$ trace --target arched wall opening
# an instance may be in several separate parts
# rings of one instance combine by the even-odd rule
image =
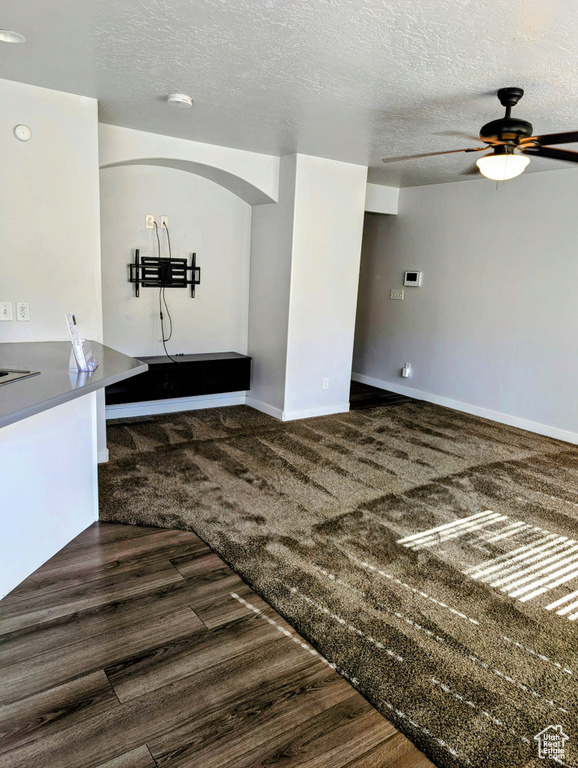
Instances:
[[[201,271],[201,283],[193,300],[187,288],[166,288],[165,294],[173,324],[173,335],[166,345],[170,354],[232,351],[247,352],[251,228],[251,200],[263,199],[263,194],[252,185],[229,173],[194,162],[151,158],[143,161],[118,162],[104,166],[100,173],[104,343],[135,357],[164,354],[159,313],[159,289],[142,287],[139,298],[135,298],[134,287],[128,280],[128,264],[133,260],[136,247],[144,255],[157,256],[159,247],[154,229],[145,229],[145,214],[153,214],[159,224],[161,215],[168,216],[172,256],[189,257],[195,251]],[[168,256],[168,239],[159,226],[161,256]],[[165,310],[165,334],[168,329],[169,321]]]
[[[137,166],[163,167],[178,170],[207,179],[228,190],[246,202],[251,205],[257,205],[275,202],[275,198],[262,189],[241,176],[225,169],[196,161],[166,157],[145,157],[119,161],[101,165],[101,170],[118,167]]]

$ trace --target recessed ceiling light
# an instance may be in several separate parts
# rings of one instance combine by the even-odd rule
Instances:
[[[9,30],[0,29],[0,42],[15,43],[24,43],[26,39],[23,35],[17,32]]]
[[[167,100],[170,105],[181,108],[188,108],[192,107],[193,102],[192,98],[185,94],[177,93],[173,93],[168,96]]]

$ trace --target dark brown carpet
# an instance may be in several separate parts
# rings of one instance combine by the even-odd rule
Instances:
[[[283,424],[244,406],[129,420],[109,426],[110,463],[101,467],[101,520],[194,530],[233,567],[381,711],[440,767],[504,768],[557,763],[539,759],[535,735],[550,726],[561,726],[567,739],[562,765],[578,766],[578,620],[578,448],[420,401]]]
[[[353,410],[377,406],[394,405],[401,403],[412,402],[413,399],[403,395],[358,382],[352,380],[350,388],[350,409]]]

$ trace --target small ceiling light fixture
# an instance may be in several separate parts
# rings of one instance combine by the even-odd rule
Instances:
[[[14,130],[14,134],[17,139],[24,142],[29,141],[32,135],[31,129],[27,126],[23,124],[20,124],[15,126]]]
[[[177,93],[173,93],[168,96],[167,100],[170,105],[180,108],[188,108],[192,107],[193,103],[192,98],[185,94]]]
[[[495,147],[494,151],[490,154],[479,158],[476,163],[480,171],[486,178],[497,181],[505,181],[516,177],[523,173],[530,161],[528,157],[514,153],[514,146],[506,144]]]
[[[9,30],[0,29],[0,42],[15,43],[24,43],[26,39],[23,35],[17,32]]]

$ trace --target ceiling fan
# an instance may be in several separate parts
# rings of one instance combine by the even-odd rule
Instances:
[[[578,142],[578,130],[574,131],[534,136],[532,123],[511,116],[511,110],[524,95],[523,88],[509,87],[498,90],[497,95],[500,102],[505,108],[505,116],[484,125],[480,131],[479,137],[485,146],[383,159],[384,163],[410,159],[464,152],[477,152],[492,149],[492,152],[478,159],[476,164],[480,172],[489,179],[503,181],[516,177],[522,173],[530,162],[530,156],[535,156],[572,162],[578,162],[578,152],[555,148],[551,145]]]

